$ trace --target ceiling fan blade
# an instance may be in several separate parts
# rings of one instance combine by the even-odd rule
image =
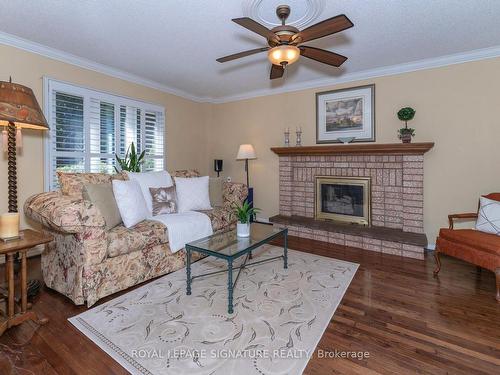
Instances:
[[[280,65],[276,65],[272,64],[270,74],[270,80],[280,78],[283,76],[284,72],[284,67]]]
[[[342,14],[322,21],[303,30],[293,36],[291,40],[295,40],[300,37],[300,43],[309,41],[320,38],[345,30],[354,26],[352,22],[346,15]]]
[[[264,26],[253,20],[247,17],[239,18],[232,19],[232,21],[247,29],[260,35],[264,37],[269,40],[272,40],[279,43],[279,39],[276,34]]]
[[[302,56],[315,60],[319,62],[338,67],[344,63],[348,59],[345,56],[332,52],[317,48],[308,46],[301,46],[300,49]]]
[[[230,55],[216,59],[219,63],[221,63],[237,59],[254,54],[261,52],[267,51],[270,47],[263,47],[261,48],[253,49]]]

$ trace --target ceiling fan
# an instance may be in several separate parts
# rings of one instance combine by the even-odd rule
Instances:
[[[266,38],[269,46],[245,51],[219,58],[215,61],[222,63],[258,53],[268,51],[268,58],[272,64],[270,74],[270,79],[274,79],[282,77],[286,66],[297,61],[301,55],[319,62],[337,67],[343,64],[348,58],[336,53],[314,47],[301,45],[303,43],[330,35],[345,30],[354,26],[347,16],[343,14],[324,20],[301,31],[294,27],[284,23],[290,14],[290,7],[286,5],[279,5],[276,10],[276,14],[281,21],[283,25],[269,29],[257,22],[247,17],[231,19],[232,21]]]

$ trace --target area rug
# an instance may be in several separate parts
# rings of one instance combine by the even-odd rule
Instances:
[[[227,273],[195,279],[192,285],[192,295],[186,296],[186,274],[184,269],[177,271],[69,319],[72,324],[131,373],[156,375],[165,374],[231,374],[290,375],[302,373],[358,268],[357,264],[290,250],[287,270],[283,269],[283,260],[275,260],[243,269],[234,292],[234,314],[227,314]],[[195,263],[192,268],[193,275],[209,272],[226,266],[224,262],[209,257]],[[268,246],[255,252],[254,261],[283,254],[283,248]]]

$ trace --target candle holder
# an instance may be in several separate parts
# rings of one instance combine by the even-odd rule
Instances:
[[[1,215],[0,216],[0,240],[5,242],[13,240],[21,239],[19,228],[19,213],[6,213]]]
[[[284,145],[285,147],[289,147],[290,145],[290,131],[287,127],[287,129],[285,129],[284,134]]]
[[[302,145],[301,142],[301,138],[302,132],[301,128],[298,128],[296,131],[296,146],[299,147]]]

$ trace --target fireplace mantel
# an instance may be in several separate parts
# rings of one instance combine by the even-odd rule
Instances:
[[[322,146],[279,147],[270,148],[272,151],[278,155],[282,156],[307,155],[334,155],[347,154],[351,155],[362,154],[378,155],[383,154],[414,155],[423,154],[430,150],[434,146],[434,142],[427,142],[423,143],[409,143],[405,144],[401,143],[384,144],[368,143],[359,144],[355,143],[345,145],[341,144]]]

